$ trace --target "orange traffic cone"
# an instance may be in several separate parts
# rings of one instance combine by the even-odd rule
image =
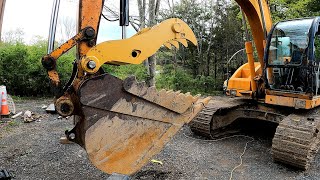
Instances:
[[[7,101],[7,98],[4,92],[2,92],[1,97],[2,97],[1,106],[1,115],[9,115],[9,109]]]
[[[2,100],[2,96],[1,85],[0,88],[0,119],[1,117],[1,108]]]

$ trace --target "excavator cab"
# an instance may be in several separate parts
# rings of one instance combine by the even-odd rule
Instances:
[[[319,17],[314,18],[296,19],[295,20],[283,21],[276,24],[271,30],[268,37],[264,60],[267,70],[265,71],[267,103],[275,104],[274,102],[278,103],[280,99],[284,100],[286,97],[295,98],[292,102],[302,99],[308,103],[307,101],[311,100],[310,106],[301,104],[293,103],[281,104],[288,106],[297,108],[308,109],[319,105],[314,97],[318,96],[320,86],[319,79],[319,47]]]
[[[315,77],[308,76],[309,73],[314,74],[313,70],[318,66],[314,56],[314,46],[312,40],[315,36],[314,24],[320,23],[316,21],[316,19],[303,19],[281,22],[277,23],[270,33],[268,41],[268,47],[266,55],[266,60],[267,68],[272,68],[272,72],[273,76],[266,76],[273,78],[267,82],[273,82],[269,84],[270,89],[275,90],[292,92],[297,93],[308,93],[315,89],[312,84],[316,82],[311,80]]]

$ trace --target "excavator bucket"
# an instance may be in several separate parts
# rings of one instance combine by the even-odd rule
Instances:
[[[133,174],[149,161],[151,157],[161,151],[164,146],[179,130],[185,124],[191,121],[205,106],[210,98],[202,99],[198,96],[192,96],[188,93],[184,93],[163,90],[157,91],[155,87],[149,87],[142,83],[138,83],[133,76],[123,80],[101,71],[101,66],[106,63],[118,65],[129,64],[139,64],[152,55],[162,46],[179,48],[179,41],[183,46],[188,46],[188,41],[197,46],[196,37],[188,25],[180,19],[175,18],[166,20],[151,28],[145,28],[130,38],[103,42],[87,49],[86,53],[76,63],[70,85],[64,92],[63,96],[58,97],[55,103],[57,111],[63,116],[76,115],[76,124],[74,128],[66,133],[68,139],[77,143],[85,148],[92,163],[101,170],[107,173],[117,173],[129,175]],[[47,69],[49,77],[55,86],[59,85],[59,77],[57,71],[50,66],[55,63],[55,59],[78,41],[86,40],[86,36],[92,32],[90,29],[83,29],[80,33],[44,58],[42,62]]]
[[[190,122],[195,116],[208,102],[210,98],[202,99],[178,92],[168,91],[162,90],[158,91],[153,87],[148,87],[143,83],[137,83],[134,77],[129,77],[123,81],[109,74],[104,74],[87,80],[81,85],[79,93],[83,114],[73,130],[67,133],[68,137],[72,139],[85,148],[92,163],[101,170],[107,173],[117,173],[129,175],[134,173],[147,163],[152,156],[160,152],[164,146],[179,130],[184,124]]]
[[[123,81],[109,74],[103,74],[86,80],[79,86],[78,93],[81,106],[81,113],[80,120],[72,131],[68,132],[68,136],[73,133],[75,136],[75,141],[85,148],[92,163],[101,170],[108,173],[133,174],[149,161],[152,156],[160,152],[164,146],[179,130],[183,125],[191,121],[204,107],[208,102],[210,98],[200,100],[199,95],[194,97],[188,93],[184,94],[179,92],[169,91],[163,90],[157,91],[155,87],[149,87],[142,83],[138,83],[134,77],[129,77]],[[81,64],[83,69],[88,73],[93,73],[97,72],[100,66],[105,63],[118,64],[138,64],[148,57],[155,53],[162,45],[169,44],[179,49],[179,41],[183,46],[188,46],[187,40],[196,45],[197,41],[194,34],[188,25],[181,20],[174,18],[165,21],[151,28],[147,28],[142,30],[130,38],[122,40],[109,41],[101,43],[90,49],[82,59]],[[90,69],[89,62],[95,62],[95,69]]]

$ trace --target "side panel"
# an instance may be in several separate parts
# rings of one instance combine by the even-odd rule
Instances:
[[[265,102],[265,103],[275,105],[290,107],[293,107],[297,109],[311,109],[316,107],[320,105],[320,97],[318,97],[311,99],[303,99],[291,97],[280,96],[270,95],[266,95]]]
[[[227,94],[227,95],[239,96],[243,96],[239,93],[247,91],[252,91],[251,84],[251,79],[249,65],[250,64],[246,63],[236,70],[236,71],[228,81]],[[260,63],[256,62],[254,63],[255,69],[255,74],[257,75],[262,73]],[[236,95],[234,94],[230,94],[231,91],[237,92]]]

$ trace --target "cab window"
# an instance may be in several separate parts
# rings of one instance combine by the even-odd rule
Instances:
[[[291,65],[296,66],[301,64],[303,59],[305,56],[306,50],[308,46],[309,40],[308,36],[311,25],[312,25],[313,19],[304,19],[302,20],[295,20],[283,22],[279,22],[274,29],[272,33],[269,50],[268,63],[270,65]]]

